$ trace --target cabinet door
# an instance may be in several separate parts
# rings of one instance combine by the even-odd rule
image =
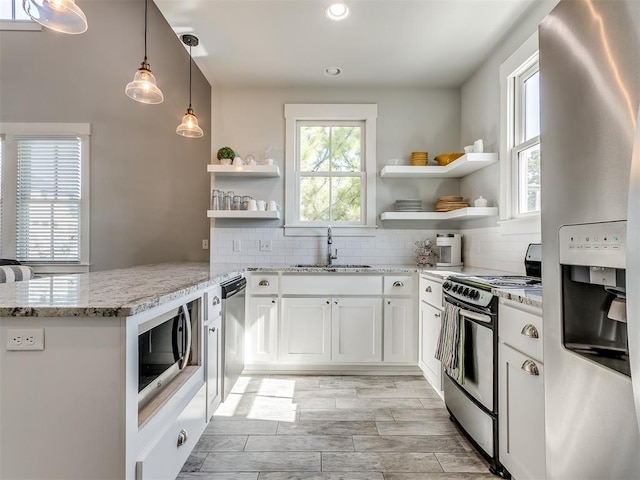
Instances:
[[[282,301],[280,359],[287,363],[323,363],[331,361],[331,303],[330,298],[298,298],[284,297]]]
[[[332,303],[332,361],[337,362],[382,362],[382,315],[381,300],[377,298],[333,298]]]
[[[435,351],[440,332],[442,311],[436,308],[423,301],[420,302],[419,366],[423,372],[425,377],[437,391],[442,391],[442,369],[441,362],[435,358]]]
[[[411,363],[415,365],[417,361],[418,342],[416,317],[414,313],[414,299],[384,299],[384,362],[392,362]]]
[[[513,476],[519,480],[536,479],[545,479],[545,460],[543,366],[542,364],[501,343],[499,349],[500,376],[499,381],[499,408],[500,420],[499,425],[500,460]]]
[[[278,324],[278,302],[277,297],[250,297],[248,301],[248,313],[246,321],[246,362],[250,363],[273,362],[277,362]]]
[[[205,326],[206,352],[206,360],[207,396],[207,418],[210,419],[221,400],[221,374],[220,370],[221,366],[221,339],[221,317],[220,315]]]

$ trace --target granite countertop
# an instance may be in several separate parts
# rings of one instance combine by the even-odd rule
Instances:
[[[0,284],[0,317],[125,317],[140,313],[180,297],[200,291],[247,271],[266,272],[333,273],[367,273],[371,274],[398,273],[419,273],[443,280],[452,275],[496,275],[509,273],[480,268],[466,267],[445,269],[427,268],[409,265],[375,265],[368,268],[346,268],[337,264],[329,269],[321,267],[293,267],[289,265],[275,265],[255,267],[223,264],[219,265],[202,262],[176,262],[78,274],[39,278],[28,281]],[[513,290],[506,297],[527,303],[536,299],[534,293],[520,294]]]
[[[220,269],[207,263],[177,262],[175,263],[155,264],[129,268],[70,275],[39,278],[28,281],[9,283],[0,285],[0,317],[68,317],[72,316],[85,317],[119,317],[135,315],[172,300],[207,288],[238,274],[243,271],[243,267],[233,267],[226,265]]]
[[[542,308],[543,304],[542,287],[539,285],[523,288],[505,288],[493,289],[492,292],[499,297],[514,301],[520,303],[539,308]]]

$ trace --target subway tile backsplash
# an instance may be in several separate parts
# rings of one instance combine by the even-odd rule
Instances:
[[[307,264],[325,263],[327,251],[326,237],[285,237],[282,228],[246,228],[211,228],[211,263],[218,264],[274,265]],[[415,265],[415,242],[429,238],[435,242],[436,233],[444,230],[420,230],[382,229],[375,232],[374,237],[337,237],[334,230],[333,249],[338,248],[338,260],[333,260],[335,264],[403,265]],[[524,257],[528,244],[540,241],[540,234],[503,234],[498,227],[449,231],[463,233],[463,259],[466,266],[480,267],[519,274],[524,274]],[[260,251],[260,240],[271,241],[271,251]],[[240,241],[240,251],[234,251],[234,241]]]

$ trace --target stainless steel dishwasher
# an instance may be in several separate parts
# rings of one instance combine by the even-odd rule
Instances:
[[[222,401],[225,401],[244,368],[245,318],[245,302],[246,278],[238,276],[221,285],[222,291],[222,311],[223,315],[222,324],[223,345],[222,362],[223,379],[222,384]]]

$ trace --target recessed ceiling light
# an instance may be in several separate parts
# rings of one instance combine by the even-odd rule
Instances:
[[[345,3],[340,2],[336,2],[328,6],[326,10],[326,16],[331,20],[335,21],[339,21],[343,20],[348,17],[349,13],[349,9]]]
[[[325,75],[332,77],[339,76],[342,72],[341,68],[337,67],[327,67],[325,70]]]

